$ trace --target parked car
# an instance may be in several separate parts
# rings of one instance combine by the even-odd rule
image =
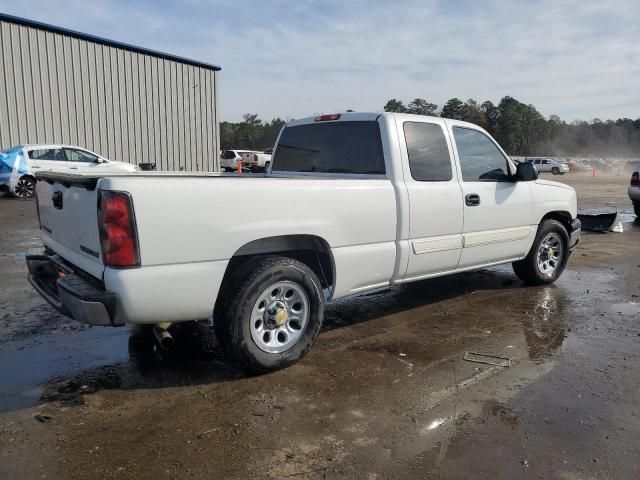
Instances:
[[[640,164],[636,165],[631,177],[630,184],[628,188],[628,194],[633,204],[634,210],[636,216],[640,217]]]
[[[131,164],[109,160],[95,153],[80,147],[64,145],[20,145],[0,152],[0,161],[5,166],[0,166],[0,187],[20,198],[29,198],[34,194],[36,180],[35,173],[39,171],[48,171],[64,173],[93,174],[100,174],[116,172],[131,172],[140,171],[139,167]],[[11,173],[7,172],[10,167]]]
[[[251,172],[265,172],[268,168],[271,162],[272,155],[273,149],[268,149],[261,153],[260,152],[244,153],[242,156],[243,167]]]
[[[238,161],[243,162],[243,154],[252,154],[256,152],[248,150],[225,150],[221,153],[220,160],[220,166],[223,171],[236,171]]]
[[[561,275],[580,233],[575,190],[567,185],[540,179],[534,167],[524,162],[516,168],[498,144],[482,128],[469,123],[435,117],[390,113],[347,113],[306,118],[289,122],[280,134],[269,173],[261,177],[207,174],[171,175],[145,172],[135,175],[108,175],[78,176],[60,173],[38,173],[38,207],[44,254],[27,256],[30,283],[61,313],[92,325],[154,324],[159,344],[171,336],[167,328],[171,323],[212,318],[216,334],[230,356],[253,371],[275,370],[294,363],[309,350],[320,330],[326,301],[383,287],[512,262],[516,275],[530,284],[552,283]],[[242,199],[242,215],[225,207],[230,198]]]
[[[557,161],[552,159],[528,159],[527,162],[532,163],[536,168],[540,172],[550,172],[556,175],[560,174],[561,175],[570,171],[569,167],[566,163]]]

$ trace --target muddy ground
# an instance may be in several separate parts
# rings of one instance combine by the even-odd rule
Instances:
[[[576,186],[582,207],[616,206],[624,212],[624,234],[585,234],[562,278],[553,286],[525,288],[506,266],[388,289],[330,305],[323,330],[308,357],[288,370],[252,377],[228,363],[220,352],[209,324],[186,325],[177,332],[178,346],[172,354],[158,357],[146,330],[84,327],[56,314],[31,290],[25,278],[24,254],[39,249],[34,202],[0,199],[0,478],[104,479],[109,478],[366,478],[494,478],[623,479],[640,478],[640,225],[634,222],[626,192],[628,177],[575,175],[549,177]],[[509,357],[510,368],[463,361],[466,350]]]

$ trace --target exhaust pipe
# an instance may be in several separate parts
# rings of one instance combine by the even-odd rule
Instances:
[[[167,326],[161,325],[156,325],[153,329],[154,336],[159,346],[164,350],[169,350],[174,346],[175,342],[173,336],[168,332]]]

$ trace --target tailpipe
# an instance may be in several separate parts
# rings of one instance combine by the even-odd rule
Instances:
[[[156,325],[153,329],[154,336],[157,343],[163,350],[170,350],[174,346],[175,342],[174,338],[168,330],[168,328],[160,325]]]

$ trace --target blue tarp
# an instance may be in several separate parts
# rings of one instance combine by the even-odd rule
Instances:
[[[33,174],[24,155],[22,146],[9,149],[0,152],[0,186],[7,185],[12,192],[14,191],[15,185],[21,176],[27,174]]]

